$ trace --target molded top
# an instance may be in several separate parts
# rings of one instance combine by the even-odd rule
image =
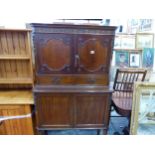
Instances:
[[[90,28],[88,29],[97,29],[106,30],[104,29],[111,30],[116,30],[117,27],[115,26],[107,26],[92,24],[77,24],[63,23],[50,23],[52,24],[46,23],[31,23],[29,24],[33,27],[47,27],[51,28],[50,27],[69,28],[77,28],[82,29],[80,28],[85,29],[86,27],[86,29]]]

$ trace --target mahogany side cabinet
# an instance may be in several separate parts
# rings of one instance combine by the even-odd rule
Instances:
[[[107,132],[109,121],[109,102],[112,91],[109,88],[109,72],[112,54],[115,32],[116,27],[109,26],[89,25],[63,24],[50,24],[32,23],[28,25],[32,28],[32,36],[35,59],[35,73],[36,83],[34,87],[34,93],[36,109],[37,124],[37,128],[40,132],[42,130],[65,129],[103,129],[105,135]]]

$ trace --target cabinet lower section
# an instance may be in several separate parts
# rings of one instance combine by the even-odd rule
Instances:
[[[69,129],[73,128],[78,129],[102,129],[106,130],[108,129],[109,119],[109,100],[111,93],[112,92],[102,89],[96,89],[99,88],[95,86],[86,88],[85,86],[84,90],[82,87],[74,86],[68,87],[64,90],[60,87],[62,86],[57,86],[57,88],[52,87],[50,90],[45,88],[44,86],[44,90],[38,89],[34,90],[36,106],[37,124],[39,130],[65,129]]]

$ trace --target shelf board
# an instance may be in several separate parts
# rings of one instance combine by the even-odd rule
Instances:
[[[27,60],[31,58],[29,56],[15,55],[3,55],[5,56],[1,55],[0,54],[0,59],[7,60]]]
[[[31,78],[0,78],[0,84],[32,84],[33,83],[33,79]]]
[[[14,90],[9,90],[5,91],[0,91],[0,105],[6,105],[10,104],[8,105],[12,104],[10,105],[17,104],[34,104],[32,91],[30,89],[29,91],[25,90],[16,91]]]
[[[22,32],[31,32],[33,30],[29,29],[14,29],[4,28],[0,28],[0,31],[7,31],[5,32],[9,31]]]

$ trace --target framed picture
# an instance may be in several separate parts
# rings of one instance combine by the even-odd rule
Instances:
[[[124,34],[120,33],[122,34],[118,34],[115,36],[114,49],[135,49],[135,38],[136,38],[134,34],[129,35],[131,34]]]
[[[138,49],[114,49],[113,55],[114,53],[115,55],[115,65],[118,67],[141,67],[142,65],[141,66],[142,62],[142,50]]]
[[[121,36],[120,35],[116,35],[115,37],[114,44],[114,49],[120,49],[121,47]]]
[[[132,111],[131,116],[130,133],[131,134],[136,135],[134,134],[141,135],[155,135],[155,83],[147,82],[136,82],[134,86],[133,96]]]
[[[132,67],[140,67],[140,53],[130,53],[129,56],[129,66]]]
[[[143,53],[142,58],[143,56],[142,61],[142,66],[146,68],[152,68],[153,67],[154,57],[154,48],[145,48],[143,49]]]
[[[121,48],[124,49],[135,49],[135,35],[124,34],[123,36],[122,34],[121,44]]]
[[[138,49],[149,48],[153,48],[154,46],[154,34],[150,33],[137,33],[136,36],[136,48]]]
[[[122,51],[116,51],[115,54],[115,62],[116,66],[121,67],[128,67],[129,65],[129,52],[128,51],[124,51],[120,50]]]

